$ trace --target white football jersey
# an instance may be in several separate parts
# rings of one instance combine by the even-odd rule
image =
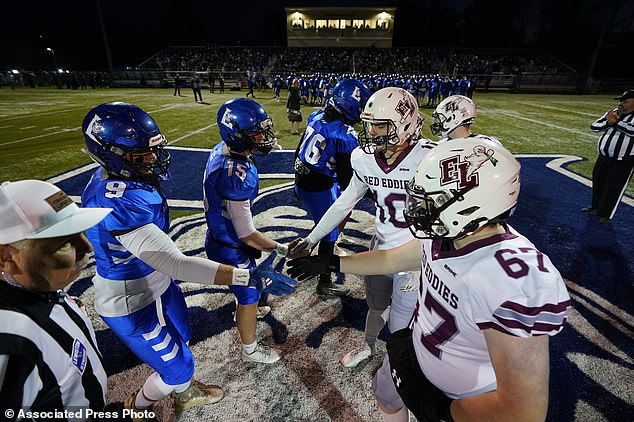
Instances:
[[[496,379],[488,351],[483,330],[494,329],[512,336],[527,337],[542,335],[554,335],[561,331],[566,322],[571,301],[561,276],[548,257],[537,250],[530,241],[509,227],[506,233],[476,241],[458,250],[441,250],[442,240],[421,240],[422,258],[422,269],[418,300],[412,324],[414,346],[420,366],[428,379],[447,394],[455,398],[471,396],[496,389]]]
[[[388,249],[396,247],[410,241],[413,237],[404,218],[403,213],[406,203],[406,184],[412,180],[419,163],[429,150],[435,146],[433,142],[422,139],[416,142],[412,142],[397,158],[392,164],[388,165],[381,154],[366,154],[360,148],[356,148],[351,155],[351,162],[354,172],[355,185],[363,184],[366,190],[369,189],[374,199],[377,209],[375,215],[375,233],[370,249]]]

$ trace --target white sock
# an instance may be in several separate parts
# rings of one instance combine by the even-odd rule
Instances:
[[[174,386],[166,384],[161,378],[159,374],[156,372],[149,376],[140,391],[137,393],[134,406],[138,409],[147,409],[156,401],[168,395],[174,390]]]
[[[257,341],[252,342],[254,343],[248,344],[242,344],[242,347],[245,354],[252,354],[256,349],[257,345]]]
[[[384,422],[409,422],[409,412],[407,408],[403,406],[398,412],[389,414],[384,411],[380,409]]]

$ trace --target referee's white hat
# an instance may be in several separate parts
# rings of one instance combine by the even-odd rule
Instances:
[[[79,208],[66,193],[51,183],[38,180],[22,180],[14,182],[5,182],[0,185],[0,244],[9,244],[20,240],[48,238],[66,236],[82,232],[99,223],[106,215],[112,211],[110,208]]]

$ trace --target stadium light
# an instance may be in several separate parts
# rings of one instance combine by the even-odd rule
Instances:
[[[55,53],[53,49],[49,47],[47,47],[46,50],[50,52],[52,55],[54,62],[54,68],[58,68],[58,65],[56,59]]]

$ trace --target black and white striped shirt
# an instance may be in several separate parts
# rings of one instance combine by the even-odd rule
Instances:
[[[0,280],[0,406],[3,416],[6,409],[13,409],[17,418],[19,409],[41,411],[72,409],[77,412],[79,408],[101,411],[105,403],[107,376],[103,367],[93,328],[85,312],[79,308],[75,302],[63,293],[36,294],[9,284]]]
[[[591,124],[591,131],[603,131],[598,144],[598,150],[601,155],[611,158],[615,158],[620,160],[628,156],[634,156],[634,113],[625,114],[620,117],[617,123],[611,126],[607,122],[607,111],[604,115]]]

